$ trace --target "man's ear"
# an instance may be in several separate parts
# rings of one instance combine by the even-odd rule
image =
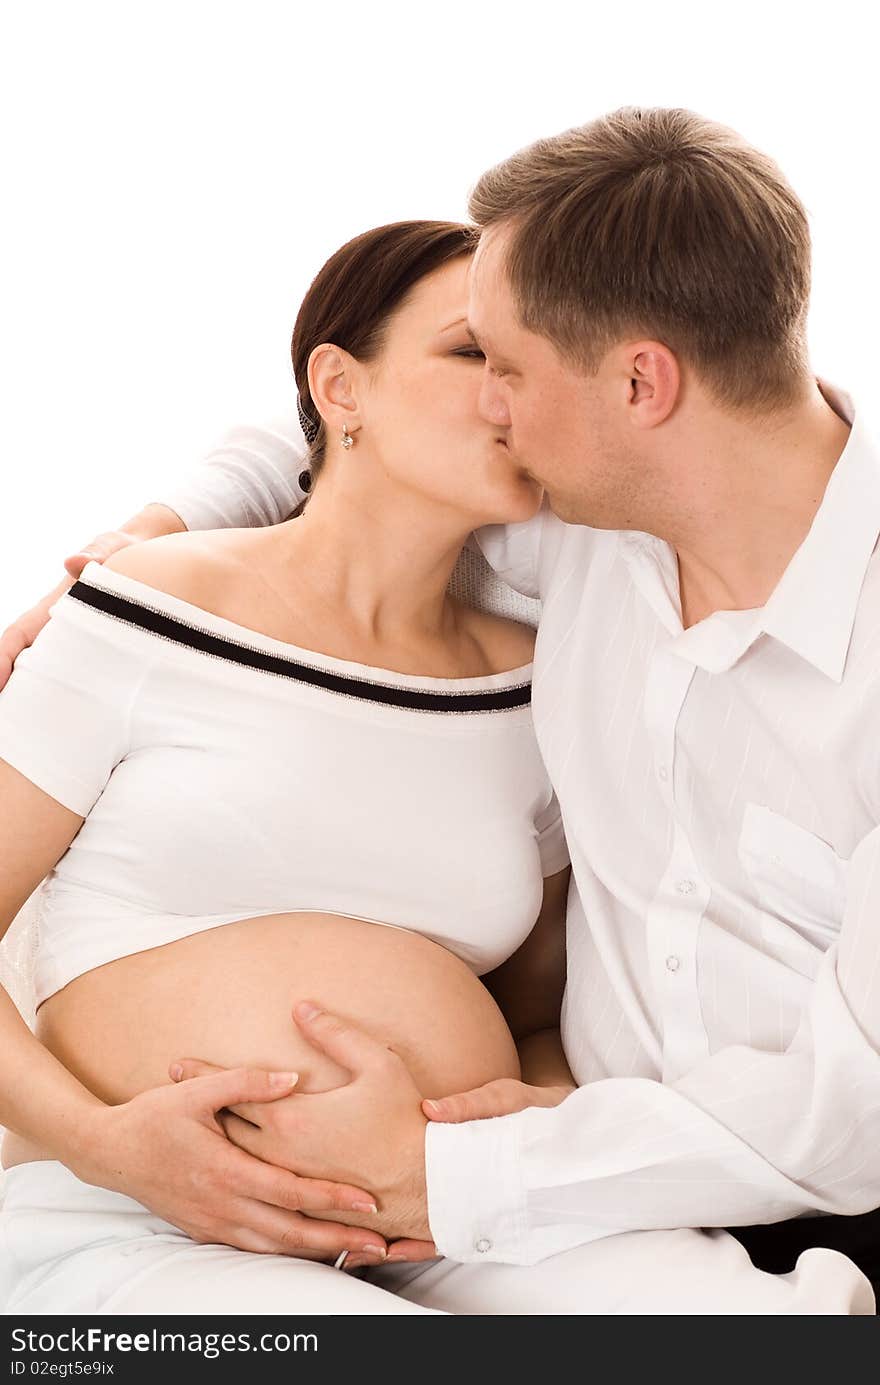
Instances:
[[[352,390],[352,359],[348,353],[330,343],[323,343],[311,351],[308,366],[309,391],[316,408],[326,422],[341,425],[344,421],[351,428],[356,419],[358,406]]]
[[[626,349],[626,368],[629,379],[628,399],[632,424],[641,428],[653,428],[668,418],[679,399],[681,384],[680,368],[675,354],[664,343],[647,340],[631,344]]]

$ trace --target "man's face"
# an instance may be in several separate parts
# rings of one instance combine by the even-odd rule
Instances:
[[[473,336],[487,358],[479,402],[482,417],[504,431],[514,460],[545,488],[550,506],[559,517],[570,522],[613,528],[625,523],[627,480],[634,459],[623,456],[621,410],[615,407],[621,386],[610,369],[601,367],[594,377],[566,361],[550,340],[521,326],[504,267],[510,230],[500,225],[483,234],[469,273],[468,320]]]

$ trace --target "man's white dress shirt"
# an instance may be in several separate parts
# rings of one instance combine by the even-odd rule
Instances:
[[[456,1260],[530,1263],[600,1236],[633,1229],[742,1225],[816,1212],[859,1213],[880,1206],[880,558],[880,449],[860,411],[809,532],[763,609],[718,612],[683,630],[675,550],[652,535],[566,525],[545,507],[528,523],[483,529],[476,539],[494,569],[518,591],[542,601],[534,668],[533,710],[538,741],[560,802],[573,866],[568,912],[568,978],[562,1020],[564,1048],[580,1088],[562,1104],[486,1121],[428,1127],[427,1156],[430,1225],[440,1251]],[[267,429],[238,428],[166,502],[193,528],[278,521],[297,506],[305,445],[295,421]],[[822,384],[827,399],[848,422],[854,417],[850,398]]]

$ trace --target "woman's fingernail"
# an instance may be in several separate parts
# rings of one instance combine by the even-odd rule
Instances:
[[[386,1257],[386,1263],[397,1263],[406,1262],[407,1258],[405,1254],[391,1250]]]
[[[351,1204],[351,1209],[360,1212],[375,1214],[378,1210],[377,1205],[371,1202],[356,1201]]]
[[[365,1245],[361,1247],[363,1254],[380,1261],[385,1261],[387,1257],[387,1252],[383,1247],[379,1247],[372,1245]]]
[[[283,1072],[274,1072],[269,1074],[269,1083],[270,1087],[277,1089],[287,1088],[295,1085],[298,1080],[299,1074],[294,1072],[285,1073]]]
[[[436,1114],[441,1114],[443,1110],[443,1105],[441,1101],[429,1099],[423,1102],[423,1106],[430,1108],[431,1111]]]
[[[179,1064],[173,1064],[170,1070],[172,1080],[177,1081],[181,1079],[183,1072],[183,1067]]]
[[[296,1007],[296,1012],[298,1017],[308,1021],[313,1019],[321,1013],[320,1009],[311,1001],[302,1001]]]

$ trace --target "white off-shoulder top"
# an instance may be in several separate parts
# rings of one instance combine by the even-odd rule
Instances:
[[[558,807],[535,741],[530,706],[532,664],[491,676],[454,679],[413,676],[343,660],[274,640],[93,562],[52,609],[52,618],[17,663],[0,697],[0,757],[86,821],[41,888],[35,985],[37,1005],[77,976],[112,960],[247,917],[294,911],[334,913],[417,931],[458,954],[478,975],[499,965],[527,937],[541,906],[543,877],[564,868],[568,858]]]

